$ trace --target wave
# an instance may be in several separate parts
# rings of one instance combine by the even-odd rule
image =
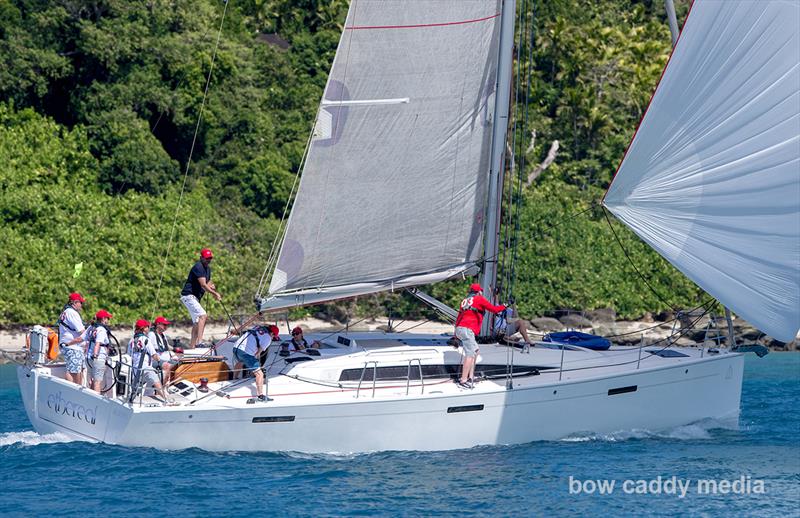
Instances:
[[[41,444],[66,443],[76,440],[64,434],[58,432],[51,434],[41,435],[33,431],[23,431],[19,432],[9,432],[0,434],[0,447],[16,445],[27,446],[35,446]]]
[[[592,441],[605,442],[616,442],[640,439],[662,439],[685,440],[708,440],[714,438],[710,431],[719,429],[732,430],[740,430],[736,421],[724,420],[704,420],[698,422],[657,431],[645,429],[637,429],[623,430],[607,433],[583,433],[573,434],[559,440],[562,442],[588,442]]]

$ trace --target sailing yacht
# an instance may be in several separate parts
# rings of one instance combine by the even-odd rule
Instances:
[[[269,402],[258,402],[252,378],[230,379],[235,367],[231,340],[185,360],[189,366],[169,390],[174,403],[165,407],[157,396],[130,383],[130,360],[115,358],[106,386],[114,385],[111,398],[63,380],[64,364],[45,362],[46,333],[33,329],[29,361],[17,371],[27,415],[39,433],[61,432],[76,438],[125,445],[177,449],[360,452],[382,450],[437,450],[556,439],[577,433],[669,428],[708,419],[737,422],[740,402],[744,356],[729,347],[672,349],[668,344],[595,350],[571,344],[540,343],[525,353],[501,344],[484,344],[476,371],[481,379],[472,390],[452,383],[462,358],[443,336],[402,333],[339,333],[323,337],[320,349],[286,354],[279,343],[269,347],[264,364]],[[495,288],[499,208],[508,121],[515,10],[515,0],[404,1],[353,0],[315,123],[294,205],[287,223],[267,293],[257,303],[264,312],[442,281],[480,271],[487,294]],[[800,23],[800,5],[790,2],[696,0],[645,116],[604,199],[604,206],[716,299],[776,339],[792,340],[800,327]]]

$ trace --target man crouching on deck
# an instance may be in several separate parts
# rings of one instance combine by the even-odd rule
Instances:
[[[474,283],[470,286],[467,298],[463,299],[460,305],[460,310],[455,323],[455,336],[461,341],[464,351],[465,358],[463,363],[461,377],[457,384],[464,388],[474,389],[474,373],[478,350],[476,335],[480,334],[485,309],[495,314],[507,308],[502,305],[494,307],[482,294],[482,288],[479,283]]]

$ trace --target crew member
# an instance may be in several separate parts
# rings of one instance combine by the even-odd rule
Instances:
[[[95,314],[95,322],[87,328],[84,334],[88,344],[87,349],[87,362],[89,366],[89,372],[91,379],[91,388],[96,392],[102,394],[102,390],[106,368],[106,361],[109,355],[110,341],[110,331],[107,327],[112,316],[107,310],[102,309]]]
[[[233,350],[234,356],[237,361],[237,369],[243,364],[245,369],[250,370],[254,375],[256,382],[257,401],[266,402],[267,400],[263,390],[264,382],[264,376],[259,359],[262,352],[266,351],[270,344],[274,335],[272,328],[277,332],[277,327],[273,326],[255,326],[244,333],[238,340],[235,345]]]
[[[82,335],[85,329],[80,313],[85,302],[84,298],[79,292],[74,292],[69,295],[68,303],[63,308],[58,321],[58,327],[60,351],[66,362],[65,380],[81,385],[83,385],[84,351]]]
[[[298,326],[291,330],[291,334],[292,338],[288,344],[288,350],[293,351],[301,351],[309,347],[316,348],[321,348],[321,343],[315,340],[309,345],[303,335],[303,331],[301,327]]]
[[[160,359],[155,349],[154,345],[150,343],[147,336],[151,324],[147,320],[141,319],[136,321],[135,327],[134,336],[129,345],[128,349],[131,359],[134,377],[134,379],[138,379],[141,387],[151,386],[155,389],[156,393],[161,396],[166,404],[171,402],[168,398],[153,365],[155,361],[157,363]]]
[[[508,307],[500,313],[494,324],[494,330],[499,342],[504,342],[513,346],[515,342],[510,341],[509,338],[518,333],[522,336],[523,342],[516,345],[522,345],[524,350],[528,352],[531,342],[528,333],[528,324],[525,320],[519,319],[516,315],[516,308]]]
[[[193,323],[189,348],[193,348],[202,342],[207,315],[200,302],[206,291],[212,294],[217,300],[221,300],[222,296],[211,281],[212,271],[210,262],[214,259],[211,249],[205,248],[200,251],[200,257],[190,270],[187,279],[181,292],[181,302],[186,306]]]
[[[468,296],[460,303],[460,310],[455,323],[455,336],[461,340],[465,356],[461,376],[458,383],[462,388],[474,388],[474,373],[478,350],[476,336],[480,334],[481,327],[485,311],[497,313],[505,309],[504,305],[494,306],[482,294],[482,287],[477,282],[470,285]]]
[[[148,334],[148,342],[154,345],[155,350],[159,357],[159,364],[162,374],[162,383],[169,383],[172,379],[173,368],[178,362],[177,356],[173,358],[169,345],[169,341],[165,333],[167,327],[172,323],[163,316],[157,316],[153,323],[154,324]]]

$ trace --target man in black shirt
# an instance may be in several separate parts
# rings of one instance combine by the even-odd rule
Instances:
[[[223,297],[217,292],[214,284],[211,280],[211,268],[210,264],[214,256],[210,249],[205,248],[200,251],[200,259],[193,266],[190,271],[186,282],[181,292],[181,301],[189,311],[193,324],[189,348],[194,348],[202,341],[207,315],[200,302],[206,291],[212,294],[218,301]]]

